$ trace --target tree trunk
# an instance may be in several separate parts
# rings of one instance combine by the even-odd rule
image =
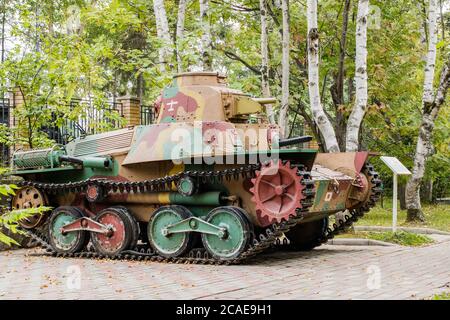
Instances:
[[[179,73],[183,72],[182,57],[180,44],[184,36],[184,35],[185,14],[186,10],[187,0],[179,0],[179,1],[176,30],[176,49],[177,65],[177,69],[178,73]]]
[[[279,119],[278,123],[283,134],[283,136],[287,136],[289,127],[288,122],[288,114],[287,112],[289,108],[289,84],[290,70],[289,65],[290,61],[289,58],[290,48],[289,44],[290,40],[289,21],[289,0],[282,0],[282,27],[283,31],[282,36],[282,91],[281,106],[279,115]]]
[[[310,103],[314,120],[322,135],[325,143],[325,149],[329,152],[339,152],[339,147],[333,127],[330,121],[324,111],[320,101],[319,84],[319,39],[317,19],[317,0],[307,0],[308,36],[308,72],[309,84],[308,82]]]
[[[210,28],[209,13],[209,0],[200,0],[200,22],[202,31],[201,44],[201,49],[202,67],[204,71],[212,71],[212,66],[211,45],[212,45],[211,38]]]
[[[168,63],[171,51],[170,49],[171,45],[171,40],[166,12],[163,0],[153,0],[153,4],[155,16],[157,33],[158,38],[163,41],[163,44],[159,50],[159,57],[160,69],[162,72],[165,71],[167,63]]]
[[[339,57],[338,70],[334,77],[334,82],[330,89],[333,103],[336,111],[335,122],[335,133],[341,150],[345,150],[346,121],[345,114],[345,109],[341,107],[345,104],[344,97],[345,62],[348,26],[350,8],[351,0],[345,0],[342,16],[342,25],[340,42]],[[324,90],[322,90],[322,95],[324,95]],[[325,89],[324,85],[323,89]]]
[[[400,210],[406,210],[406,200],[405,196],[406,186],[405,182],[400,180],[398,183],[398,196],[400,204]]]
[[[436,52],[437,38],[437,13],[436,0],[429,0],[428,25],[429,33],[428,31],[429,37],[428,50],[425,70],[424,83],[423,101],[424,105],[432,103],[434,99],[433,84],[435,73]]]
[[[436,95],[433,97],[433,84],[435,69],[437,34],[436,22],[437,12],[436,0],[430,0],[429,5],[429,37],[428,51],[425,72],[423,99],[423,113],[421,125],[419,129],[419,133],[414,160],[412,175],[407,184],[406,191],[407,213],[407,221],[424,221],[424,216],[421,209],[420,196],[420,184],[425,172],[425,163],[427,158],[432,152],[432,135],[434,127],[434,122],[443,103],[450,83],[450,59],[447,59],[441,74],[439,86]]]
[[[1,10],[2,10],[2,14],[1,25],[2,23],[1,30],[1,62],[3,63],[5,60],[5,40],[6,32],[5,28],[6,20],[6,0],[3,0]],[[3,83],[0,84],[3,85]]]
[[[367,108],[367,99],[368,101],[367,84],[367,19],[369,11],[369,0],[359,0],[358,7],[358,12],[356,32],[356,46],[355,69],[356,94],[355,99],[355,105],[349,117],[347,125],[346,136],[346,152],[357,151],[359,147],[359,137],[360,127]]]
[[[440,16],[441,21],[441,25],[442,39],[445,40],[445,29],[446,29],[444,17],[443,11],[443,7],[442,0],[439,0]]]
[[[428,179],[424,181],[423,180],[421,188],[422,192],[421,197],[421,201],[425,202],[426,203],[432,203],[433,184],[433,181],[430,179]]]
[[[270,91],[269,78],[269,64],[268,43],[267,20],[267,5],[266,0],[260,0],[260,7],[261,29],[261,53],[262,57],[261,68],[261,83],[262,87],[263,97],[270,97],[271,93]],[[267,115],[271,124],[275,123],[272,105],[269,104],[265,105]]]

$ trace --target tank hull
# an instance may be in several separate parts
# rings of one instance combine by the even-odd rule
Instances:
[[[134,256],[141,258],[152,257],[171,261],[213,263],[238,263],[283,240],[291,241],[297,248],[313,248],[340,232],[372,207],[380,192],[380,182],[372,167],[367,164],[368,152],[321,154],[314,150],[293,147],[312,138],[307,136],[283,139],[276,124],[270,124],[264,112],[264,103],[274,103],[273,99],[255,99],[239,91],[227,87],[223,78],[214,73],[195,73],[176,76],[172,84],[164,89],[156,105],[158,116],[156,124],[128,128],[78,138],[64,146],[57,146],[47,149],[16,152],[13,156],[13,174],[25,178],[12,204],[16,209],[44,206],[55,208],[47,217],[32,219],[21,225],[54,255],[90,255],[84,251],[90,242],[98,256],[119,257],[132,250]],[[347,213],[345,221],[337,221],[336,228],[328,229],[328,217],[340,211]]]
[[[272,158],[301,162],[312,167],[311,173],[315,191],[314,203],[305,215],[305,220],[300,223],[321,218],[344,210],[353,208],[348,199],[353,189],[352,183],[361,170],[368,156],[366,152],[353,153],[317,154],[311,150],[292,150],[272,152]],[[146,181],[174,175],[188,171],[207,171],[211,172],[236,169],[249,164],[249,160],[253,160],[251,164],[260,161],[257,157],[252,159],[247,155],[244,159],[244,164],[195,164],[196,159],[190,159],[190,164],[177,164],[168,160],[147,162],[123,165],[129,154],[123,153],[111,156],[114,166],[113,171],[107,171],[105,176],[105,170],[92,170],[88,168],[81,168],[77,170],[70,170],[62,175],[58,176],[53,172],[44,171],[31,174],[23,174],[24,179],[42,182],[71,183],[78,181],[105,179],[109,181],[120,182],[135,182]],[[106,196],[100,201],[93,203],[84,200],[82,195],[75,193],[56,194],[50,196],[50,203],[54,206],[78,206],[90,211],[94,212],[114,204],[127,205],[138,221],[148,222],[152,215],[161,205],[174,204],[182,204],[191,209],[197,216],[204,217],[208,211],[221,204],[232,203],[228,201],[202,201],[201,197],[187,197],[183,200],[177,192],[177,186],[173,183],[170,188],[161,191],[149,192],[142,194],[113,192],[111,189]],[[235,203],[244,209],[255,226],[264,227],[269,225],[256,215],[256,207],[251,190],[253,185],[250,177],[209,182],[202,185],[198,193],[216,192],[229,197],[237,197]],[[360,198],[363,202],[367,195],[367,189]],[[323,165],[333,166],[334,170],[329,169]],[[226,162],[226,158],[222,158],[222,162]]]

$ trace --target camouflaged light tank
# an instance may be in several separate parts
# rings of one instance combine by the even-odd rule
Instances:
[[[257,99],[228,87],[224,78],[215,73],[188,73],[175,76],[172,85],[164,89],[157,104],[158,116],[155,124],[128,128],[79,138],[63,146],[55,144],[54,148],[16,152],[13,156],[13,174],[24,177],[24,181],[11,203],[15,209],[50,205],[55,209],[47,215],[33,217],[21,223],[28,233],[54,255],[73,256],[90,256],[211,263],[238,263],[276,244],[284,243],[297,250],[310,249],[324,242],[354,221],[372,206],[378,197],[380,181],[367,160],[368,152],[318,154],[315,150],[294,148],[297,144],[309,141],[310,137],[280,139],[277,126],[268,122],[263,106],[274,99]],[[346,210],[346,219],[332,228],[328,228],[328,216]]]

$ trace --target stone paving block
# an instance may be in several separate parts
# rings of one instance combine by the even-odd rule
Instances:
[[[19,250],[0,254],[0,299],[176,299],[342,299],[422,299],[440,291],[450,282],[450,241],[426,247],[415,248],[395,247],[375,247],[322,246],[310,252],[276,252],[259,256],[245,264],[237,266],[223,266],[168,264],[148,262],[105,260],[68,259],[26,255],[37,250]],[[70,268],[79,268],[82,288],[78,289],[67,288],[71,278]],[[373,274],[367,271],[371,268],[378,268],[380,278],[379,289],[370,289],[367,282]]]

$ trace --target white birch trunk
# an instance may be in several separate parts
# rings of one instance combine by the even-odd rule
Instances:
[[[185,13],[186,11],[187,0],[180,0],[179,3],[177,19],[176,34],[176,45],[177,65],[177,69],[178,73],[179,73],[183,72],[182,59],[182,52],[181,44],[180,44],[183,39],[184,35]]]
[[[269,65],[268,42],[267,19],[267,5],[266,0],[260,0],[260,7],[261,29],[261,53],[262,57],[261,70],[261,83],[262,87],[263,97],[270,97],[271,94],[269,82]],[[272,105],[269,104],[265,105],[268,118],[270,123],[274,124],[275,122]]]
[[[324,139],[325,147],[328,152],[339,152],[339,147],[333,127],[330,121],[325,113],[321,104],[319,88],[319,41],[317,17],[317,0],[307,0],[308,39],[308,82],[310,102],[311,107],[314,120],[318,127]]]
[[[434,96],[433,81],[434,81],[436,57],[437,33],[437,27],[436,23],[437,17],[437,0],[429,0],[428,21],[429,35],[428,52],[427,54],[424,81],[423,102],[423,114],[415,154],[412,175],[407,184],[405,194],[407,213],[407,221],[418,220],[424,221],[424,217],[421,209],[420,196],[420,184],[425,172],[425,166],[427,157],[432,153],[432,134],[434,127],[434,123],[439,111],[440,107],[445,100],[445,95],[449,85],[449,61],[442,71],[440,84],[436,96]]]
[[[211,71],[212,69],[211,43],[212,44],[210,27],[209,14],[209,0],[200,0],[200,23],[202,31],[201,44],[202,67],[204,71]]]
[[[170,36],[168,23],[167,16],[163,0],[153,0],[153,6],[155,15],[157,34],[158,38],[163,41],[163,45],[159,50],[159,56],[161,68],[162,71],[165,70],[165,66],[169,60],[170,55],[171,53],[171,49],[172,41]]]
[[[436,52],[437,38],[437,0],[429,0],[428,22],[429,36],[428,52],[427,55],[424,80],[423,103],[430,103],[434,100],[433,85],[434,78],[435,74]]]
[[[359,0],[358,7],[356,34],[356,46],[355,69],[355,81],[356,85],[355,100],[355,105],[350,115],[347,123],[346,138],[346,151],[349,152],[357,151],[359,147],[359,133],[361,124],[367,109],[368,92],[367,77],[367,22],[369,11],[369,0]]]
[[[289,63],[289,54],[290,50],[289,45],[290,40],[289,33],[289,0],[282,0],[282,31],[283,29],[282,38],[282,93],[281,106],[279,115],[279,119],[278,123],[282,132],[284,137],[287,137],[289,129],[288,124],[288,116],[287,112],[289,107],[289,78],[290,74]]]

